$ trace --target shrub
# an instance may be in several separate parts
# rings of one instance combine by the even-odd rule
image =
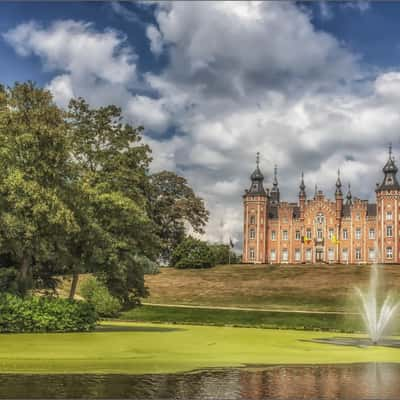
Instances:
[[[140,264],[143,270],[144,274],[149,274],[154,275],[152,274],[157,274],[160,272],[159,265],[155,262],[144,256],[135,256],[135,261],[139,264]]]
[[[61,332],[84,331],[90,331],[95,328],[97,320],[97,315],[93,306],[87,302],[70,300],[50,297],[36,297],[22,298],[9,294],[4,294],[0,296],[0,332],[16,333],[23,332]]]
[[[231,249],[229,245],[223,244],[210,244],[209,246],[213,254],[215,264],[234,264],[238,263],[238,257]]]
[[[112,296],[107,288],[104,283],[94,277],[90,277],[83,283],[80,290],[81,294],[89,303],[93,305],[96,311],[100,316],[105,317],[112,317],[117,316],[121,308],[121,305],[118,299]]]
[[[174,267],[182,269],[193,268],[209,268],[214,266],[215,262],[213,254],[207,242],[202,241],[191,237],[187,237],[181,244],[177,246],[172,255],[171,262]]]

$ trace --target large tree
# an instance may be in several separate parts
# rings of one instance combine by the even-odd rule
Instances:
[[[203,229],[208,219],[209,214],[205,207],[203,200],[197,196],[189,185],[186,179],[170,171],[162,171],[162,172],[151,175],[148,190],[149,206],[149,213],[157,228],[157,232],[162,244],[161,253],[161,257],[164,262],[169,263],[174,250],[186,237],[187,228],[191,228],[195,232],[200,233],[204,233]]]
[[[70,195],[69,191],[70,183],[73,179],[73,171],[70,167],[68,142],[65,140],[67,128],[62,112],[53,102],[49,92],[39,89],[31,83],[17,84],[8,90],[0,86],[0,257],[9,265],[3,263],[3,267],[15,268],[16,272],[19,292],[23,294],[33,285],[32,278],[41,270],[51,270],[56,264],[61,265],[68,256],[66,238],[80,230],[69,204]]]
[[[85,195],[81,207],[80,220],[86,220],[84,225],[90,229],[81,231],[72,247],[75,249],[72,270],[74,277],[71,293],[72,298],[76,284],[78,273],[86,268],[101,275],[113,295],[119,297],[123,303],[145,294],[143,270],[136,260],[138,255],[154,259],[158,253],[158,242],[153,223],[147,214],[145,190],[148,178],[148,167],[151,160],[149,147],[141,142],[141,128],[135,128],[122,122],[121,110],[114,106],[110,106],[93,109],[82,99],[75,99],[70,102],[68,114],[69,133],[73,157],[80,173],[79,179],[81,190]]]

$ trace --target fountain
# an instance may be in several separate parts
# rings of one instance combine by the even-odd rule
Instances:
[[[359,288],[355,288],[360,299],[362,307],[361,314],[370,339],[374,345],[378,344],[379,340],[382,339],[384,333],[400,305],[400,301],[398,301],[394,298],[393,293],[388,293],[383,302],[384,303],[379,304],[378,290],[379,282],[379,265],[375,262],[372,266],[371,272],[369,289],[367,291],[363,291]]]
[[[395,297],[393,293],[389,292],[383,298],[384,293],[380,293],[379,278],[379,271],[384,268],[375,261],[371,268],[369,288],[365,290],[356,287],[355,290],[360,301],[360,313],[364,322],[369,338],[368,339],[345,337],[321,338],[310,340],[313,342],[349,346],[367,347],[371,345],[377,345],[400,348],[400,341],[397,339],[384,339],[384,334],[388,333],[389,324],[393,319],[400,307],[400,301]],[[375,251],[376,256],[379,253]]]

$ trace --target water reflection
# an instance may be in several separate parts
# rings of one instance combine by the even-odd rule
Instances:
[[[294,366],[281,366],[245,369],[228,369],[200,371],[183,374],[147,375],[0,375],[0,398],[108,398],[119,399],[123,398],[140,399],[196,399],[200,400],[213,399],[244,399],[249,400],[268,399],[400,399],[400,364],[370,364]]]

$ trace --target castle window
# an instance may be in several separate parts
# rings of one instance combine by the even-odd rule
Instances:
[[[393,258],[393,252],[392,247],[387,247],[386,250],[386,258],[391,259]]]
[[[271,250],[270,257],[271,257],[271,261],[276,261],[276,254],[275,250]]]
[[[288,241],[288,232],[287,230],[283,230],[282,235],[282,239],[286,241],[287,239]]]
[[[254,228],[252,228],[251,230],[250,228],[249,235],[250,239],[255,239],[256,237],[256,232]]]
[[[374,228],[370,228],[369,231],[369,239],[375,239],[375,230]]]
[[[356,228],[355,237],[357,240],[361,239],[361,228]]]
[[[348,231],[347,229],[343,229],[343,240],[347,240],[348,238]]]
[[[288,251],[287,249],[283,249],[282,252],[282,261],[288,261]]]
[[[392,220],[393,216],[391,211],[387,211],[386,214],[386,220]]]
[[[369,260],[374,260],[375,258],[375,250],[373,248],[369,248],[369,256],[368,254]]]
[[[301,254],[300,249],[295,249],[295,261],[300,261],[301,259]]]
[[[388,237],[392,237],[393,229],[391,225],[390,225],[386,227],[386,236]]]
[[[275,241],[276,239],[276,231],[272,230],[271,233],[271,240]]]
[[[300,231],[296,230],[295,235],[295,240],[300,240],[301,238],[301,236]]]
[[[328,260],[330,261],[334,261],[334,250],[333,248],[329,248],[328,251]]]
[[[324,221],[324,215],[321,213],[318,214],[316,219],[318,224],[322,224]]]
[[[330,228],[328,232],[328,237],[331,241],[332,240],[334,233],[334,229],[332,228]]]
[[[344,261],[348,261],[348,249],[346,248],[345,247],[342,251],[342,260]]]
[[[256,218],[253,214],[251,217],[250,215],[250,224],[255,224],[256,222]]]
[[[308,240],[311,240],[311,236],[312,238],[311,233],[311,229],[307,229],[306,232],[306,236]]]
[[[359,260],[357,261],[361,260],[361,248],[356,248],[356,251],[355,256],[356,260]]]
[[[306,251],[306,261],[311,261],[312,259],[312,253],[310,248],[307,248]]]
[[[252,248],[250,248],[249,251],[249,256],[250,260],[254,260],[255,258],[255,250]]]
[[[322,229],[318,229],[317,232],[317,238],[318,240],[322,240],[323,238],[323,233]]]
[[[356,216],[356,220],[360,220],[360,213],[357,213]]]

